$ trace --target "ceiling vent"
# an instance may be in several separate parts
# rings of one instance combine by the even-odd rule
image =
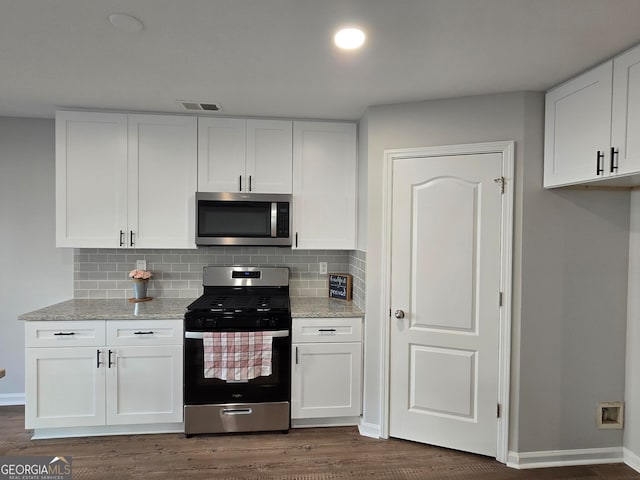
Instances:
[[[204,103],[192,101],[177,101],[186,111],[210,112],[214,113],[218,112],[222,112],[222,108],[220,104],[208,102],[209,103]]]

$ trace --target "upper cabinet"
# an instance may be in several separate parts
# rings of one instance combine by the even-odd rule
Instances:
[[[606,180],[617,185],[631,184],[636,180],[623,177],[640,173],[640,50],[639,46],[549,91],[546,96],[544,168],[544,188],[583,183],[601,182]]]
[[[352,123],[310,122],[294,122],[293,133],[293,214],[294,248],[305,249],[354,249],[356,245],[356,213],[357,186],[356,125]]]
[[[613,153],[617,158],[618,174],[640,173],[640,47],[637,47],[615,58],[613,66],[613,85],[611,146],[618,151]]]
[[[132,115],[112,113],[74,112],[61,111],[56,114],[56,245],[60,247],[128,248],[195,248],[194,197],[196,188],[197,156],[197,121],[195,117],[160,115]]]
[[[195,190],[197,174],[197,118],[184,116],[129,115],[128,124],[128,214],[129,246],[137,248],[195,248]]]
[[[292,193],[292,122],[279,120],[239,119],[227,118],[198,118],[198,192],[245,192],[268,193]]]

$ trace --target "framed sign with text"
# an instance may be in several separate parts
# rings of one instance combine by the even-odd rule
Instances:
[[[350,301],[352,297],[352,275],[349,274],[333,273],[329,275],[329,297]]]

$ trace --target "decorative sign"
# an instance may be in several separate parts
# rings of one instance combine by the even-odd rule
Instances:
[[[350,301],[352,296],[352,275],[348,274],[329,274],[329,297],[341,299],[345,300]]]

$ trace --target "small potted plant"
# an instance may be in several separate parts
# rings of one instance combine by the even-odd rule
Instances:
[[[147,288],[149,280],[153,274],[146,270],[136,270],[129,271],[129,278],[131,278],[133,282],[134,295],[134,299],[140,300],[147,298]]]

